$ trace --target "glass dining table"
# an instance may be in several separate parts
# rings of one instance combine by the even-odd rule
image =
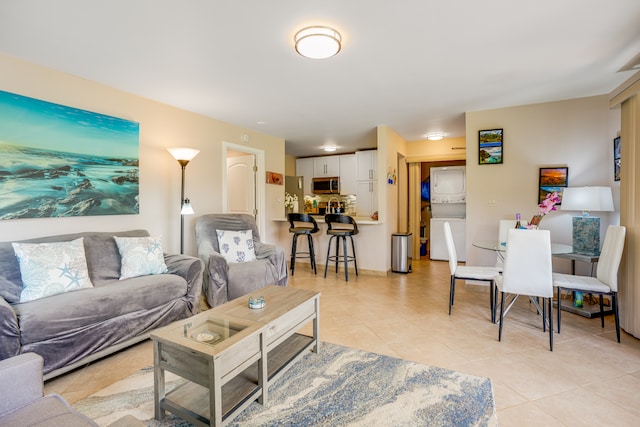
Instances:
[[[507,249],[506,242],[501,242],[497,240],[478,240],[480,241],[475,241],[471,244],[475,247],[488,250],[493,250],[503,262],[504,258],[504,254]],[[558,255],[569,254],[573,252],[572,246],[564,244],[551,242],[551,253],[553,256]]]
[[[480,240],[472,243],[473,246],[479,248],[487,250],[491,250],[495,252],[501,261],[504,261],[504,255],[507,249],[506,242],[501,242],[497,240]],[[574,251],[571,245],[556,243],[551,242],[551,252],[552,256],[560,256],[564,254],[570,254]],[[529,297],[536,307],[541,316],[545,317],[537,301],[533,297]],[[515,301],[515,300],[505,309],[505,314],[507,313]],[[497,299],[497,289],[494,297]]]
[[[591,276],[594,276],[596,266],[599,259],[599,255],[588,255],[573,253],[573,249],[571,245],[556,243],[551,242],[551,249],[552,256],[571,260],[571,274],[575,274],[575,261],[581,261],[590,264]],[[572,300],[566,301],[562,301],[562,309],[584,317],[591,318],[600,316],[599,305],[594,303],[592,304],[585,304],[581,307],[574,306]],[[471,243],[475,247],[494,251],[500,260],[504,262],[504,255],[507,249],[506,242],[500,242],[497,240],[481,240]],[[613,312],[611,308],[605,308],[604,314],[606,315]]]

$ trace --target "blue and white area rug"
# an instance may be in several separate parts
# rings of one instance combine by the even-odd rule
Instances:
[[[269,402],[264,406],[255,402],[227,425],[231,426],[470,426],[498,425],[491,381],[488,379],[323,342],[319,354],[309,353],[269,387]],[[161,422],[153,420],[153,369],[147,368],[139,373],[117,383],[74,405],[76,409],[95,420],[101,425],[105,425],[128,413],[146,422],[151,427],[186,426],[192,425],[170,414]],[[167,390],[183,381],[168,374],[167,379],[172,381]]]

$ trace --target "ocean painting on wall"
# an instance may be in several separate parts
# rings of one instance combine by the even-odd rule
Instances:
[[[0,91],[0,219],[37,218],[100,215],[139,214],[139,157],[138,152],[139,124],[135,122]]]
[[[503,129],[492,129],[490,130],[479,130],[479,164],[503,164]]]

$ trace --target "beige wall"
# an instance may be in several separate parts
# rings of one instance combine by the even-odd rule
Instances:
[[[67,74],[35,65],[0,54],[0,86],[3,90],[51,102],[135,121],[140,123],[139,155],[140,159],[140,215],[5,220],[0,222],[0,240],[8,241],[53,234],[81,231],[104,231],[143,228],[162,238],[164,249],[169,252],[179,252],[180,167],[165,149],[171,146],[185,146],[199,149],[200,153],[188,166],[186,172],[186,194],[191,200],[197,215],[185,217],[185,253],[195,254],[194,219],[200,214],[222,212],[222,178],[223,174],[222,143],[228,142],[264,150],[266,170],[284,174],[284,140],[219,121],[130,94]],[[274,241],[276,231],[270,219],[281,213],[282,205],[276,201],[284,195],[284,186],[265,185],[266,229],[262,231],[264,241]],[[241,143],[242,134],[249,135],[249,143]]]
[[[474,265],[490,265],[495,262],[495,254],[472,246],[473,240],[496,239],[499,219],[513,218],[518,211],[527,220],[536,212],[539,168],[551,166],[569,166],[568,186],[600,185],[612,187],[616,212],[609,213],[601,212],[593,215],[601,217],[601,240],[608,225],[619,222],[619,182],[613,181],[613,138],[617,136],[620,120],[620,110],[609,110],[607,95],[563,101],[466,113],[467,153],[467,263]],[[504,163],[499,165],[478,165],[478,130],[504,128]],[[572,217],[578,212],[558,211],[548,215],[543,219],[541,227],[551,230],[553,241],[571,244]],[[494,208],[488,204],[488,200],[495,200],[497,204]]]
[[[297,176],[296,165],[296,157],[289,155],[285,155],[285,175],[288,176]]]
[[[464,160],[466,157],[466,139],[463,137],[459,138],[444,138],[438,141],[423,140],[406,142],[408,162],[440,161],[447,160]]]
[[[387,174],[390,169],[396,169],[398,166],[398,156],[406,157],[407,153],[407,143],[397,133],[387,126],[378,126],[378,206],[380,218],[383,222],[380,227],[379,236],[382,248],[373,248],[372,255],[378,257],[381,255],[375,255],[376,251],[380,254],[384,252],[384,267],[386,272],[391,269],[391,237],[393,233],[399,232],[404,232],[409,230],[398,230],[398,191],[407,191],[408,186],[408,182],[398,181],[392,185],[387,183]],[[396,176],[403,176],[403,174],[397,174],[396,170]]]

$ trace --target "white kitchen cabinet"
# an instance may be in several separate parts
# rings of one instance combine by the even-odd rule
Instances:
[[[359,151],[355,153],[356,159],[356,208],[358,216],[371,216],[374,212],[378,210],[377,203],[377,150],[369,150],[367,151]]]
[[[377,176],[377,150],[369,150],[367,151],[359,151],[355,152],[357,165],[356,164],[357,174],[357,181],[361,181],[376,180]]]
[[[303,176],[304,180],[303,194],[308,195],[312,195],[312,180],[314,176],[314,158],[301,158],[296,160],[296,176]]]
[[[357,216],[371,216],[374,212],[378,210],[377,205],[377,181],[358,181],[356,187],[357,187],[356,194],[357,198],[356,203],[356,208]]]
[[[357,193],[356,176],[356,158],[355,154],[339,155],[340,173],[340,195],[352,195]]]
[[[329,177],[338,177],[340,174],[340,163],[339,156],[325,156],[323,157],[319,157],[313,158],[314,162],[314,177],[318,178]]]

